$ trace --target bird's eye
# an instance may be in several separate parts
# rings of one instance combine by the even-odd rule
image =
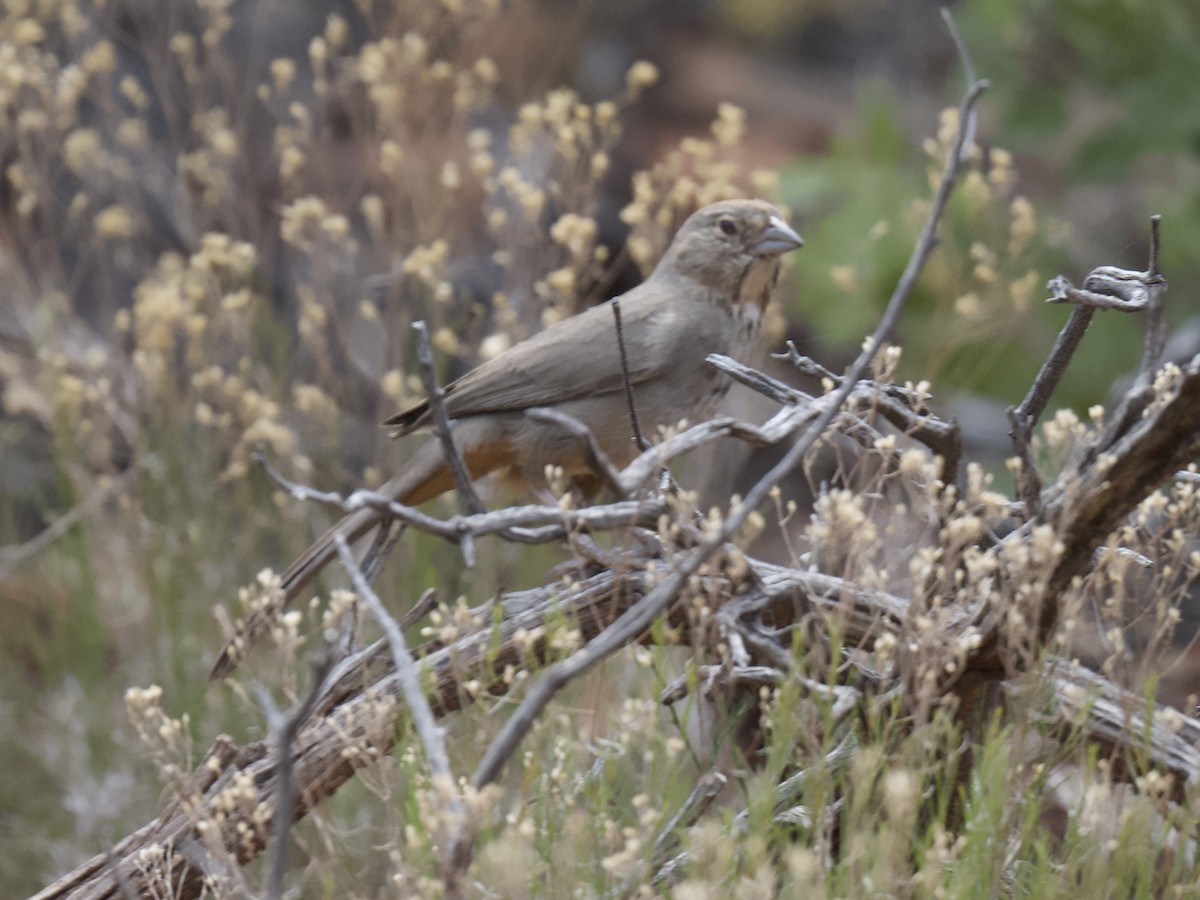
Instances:
[[[736,225],[733,220],[726,218],[719,220],[718,226],[724,235],[731,236],[737,232]]]

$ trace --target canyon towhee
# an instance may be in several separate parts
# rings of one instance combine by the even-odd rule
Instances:
[[[659,426],[710,415],[730,382],[703,360],[711,352],[742,358],[755,346],[763,312],[778,277],[779,257],[804,243],[771,205],[759,200],[730,200],[709,205],[687,218],[648,280],[620,297],[623,338],[637,415],[648,435]],[[613,310],[602,304],[552,326],[481,365],[445,388],[445,405],[457,447],[473,479],[495,472],[507,481],[536,490],[545,488],[547,466],[557,466],[587,494],[600,485],[579,439],[553,424],[534,420],[525,411],[537,407],[553,407],[585,423],[614,463],[624,466],[636,456]],[[378,492],[408,506],[422,503],[455,487],[438,439],[430,438]],[[350,543],[380,524],[384,517],[372,508],[351,512],[313,545],[282,576],[282,606],[291,602],[334,557],[334,534],[339,533]],[[269,609],[249,612],[213,667],[213,679],[234,669],[247,647],[267,630],[281,606],[273,603]],[[394,438],[431,424],[428,403],[423,402],[386,420]]]

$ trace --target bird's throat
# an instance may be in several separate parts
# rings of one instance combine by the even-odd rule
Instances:
[[[776,257],[754,259],[744,270],[735,294],[740,314],[745,315],[753,309],[755,318],[759,318],[768,303],[778,279],[780,264]]]

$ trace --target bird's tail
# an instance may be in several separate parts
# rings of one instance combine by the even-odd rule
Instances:
[[[293,602],[329,563],[338,557],[334,539],[339,532],[350,545],[364,536],[383,521],[384,516],[374,509],[364,508],[351,513],[332,527],[291,564],[281,577],[280,592],[273,595],[262,607],[249,610],[236,625],[234,633],[215,662],[210,674],[210,680],[220,679],[234,670],[251,647],[270,631],[282,611]],[[391,500],[407,505],[417,505],[435,497],[453,487],[453,479],[442,457],[438,440],[427,440],[404,466],[403,471],[376,491]]]

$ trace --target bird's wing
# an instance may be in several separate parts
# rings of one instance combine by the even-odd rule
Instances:
[[[586,396],[594,396],[621,390],[624,383],[613,313],[608,302],[557,323],[465,375],[446,387],[446,410],[450,418],[552,405]],[[658,292],[667,287],[650,280],[621,296],[622,327],[631,383],[638,384],[659,374],[665,362],[665,347],[658,346],[664,334],[670,334],[668,319],[677,314],[676,305],[665,301]],[[426,423],[427,403],[422,403],[385,421],[402,435]]]

